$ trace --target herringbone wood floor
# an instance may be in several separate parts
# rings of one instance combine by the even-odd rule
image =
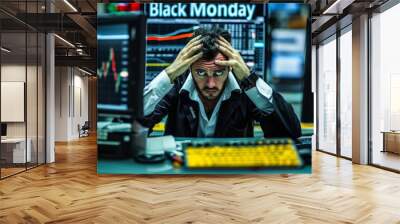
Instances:
[[[313,156],[313,175],[288,175],[260,176],[252,175],[218,176],[100,176],[96,175],[96,140],[92,137],[67,144],[56,144],[56,163],[40,167],[7,179],[0,181],[0,223],[174,223],[338,223],[400,223],[400,175],[375,168],[366,166],[353,165],[348,161],[317,152]]]

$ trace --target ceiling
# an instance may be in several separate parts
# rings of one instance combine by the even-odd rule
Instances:
[[[91,0],[0,0],[0,22],[4,40],[1,45],[13,50],[9,55],[11,59],[11,54],[18,58],[17,55],[26,55],[25,48],[25,36],[20,33],[31,32],[55,32],[60,38],[55,38],[55,42],[56,64],[66,64],[68,58],[58,56],[67,56],[76,59],[70,61],[79,62],[78,58],[84,56],[85,64],[88,69],[95,71],[96,67],[96,50],[97,46],[96,35],[96,14],[97,0]],[[28,44],[27,50],[29,55],[36,51],[36,46]],[[66,40],[69,44],[62,40]]]
[[[68,65],[72,62],[78,66],[82,66],[95,71],[96,69],[96,51],[97,47],[96,28],[96,12],[97,0],[47,0],[47,5],[45,0],[0,0],[0,16],[1,28],[3,33],[14,33],[5,36],[7,40],[3,41],[3,46],[7,41],[9,44],[8,48],[16,48],[15,52],[21,52],[25,54],[19,46],[24,46],[25,39],[21,40],[15,34],[26,31],[53,32],[57,34],[66,41],[74,45],[74,47],[59,38],[55,38],[56,52],[56,63],[59,65]],[[316,40],[330,29],[334,32],[332,28],[339,20],[343,21],[345,17],[351,22],[351,17],[376,8],[387,2],[389,0],[304,0],[304,2],[310,4],[312,12],[312,34],[313,40]],[[35,51],[30,49],[32,45],[28,45],[28,54]]]
[[[336,27],[343,28],[340,26],[345,26],[351,23],[353,17],[357,16],[363,13],[371,12],[389,1],[387,0],[306,0],[303,2],[311,4],[312,16],[312,30],[313,44],[317,43],[321,39],[323,39],[327,36],[331,35],[332,32],[336,32]]]

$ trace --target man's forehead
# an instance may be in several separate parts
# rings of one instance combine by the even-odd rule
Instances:
[[[226,58],[223,54],[219,53],[218,53],[214,59],[210,60],[200,59],[193,63],[193,68],[203,68],[215,70],[218,69],[223,69],[226,67],[224,66],[223,66],[215,64],[215,60],[226,60]]]

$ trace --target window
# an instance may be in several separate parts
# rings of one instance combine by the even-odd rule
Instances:
[[[0,12],[0,44],[1,50],[0,65],[1,99],[9,99],[1,102],[0,111],[2,115],[0,122],[2,126],[2,140],[0,146],[0,178],[2,178],[18,173],[45,163],[45,70],[44,68],[46,55],[45,50],[45,34],[3,12]],[[0,1],[0,8],[18,9],[21,17],[25,13],[43,13],[41,6],[46,3],[43,1],[30,1],[32,2],[14,0],[16,1]],[[15,96],[10,101],[10,95]]]
[[[400,170],[400,150],[396,153],[396,149],[400,149],[400,137],[400,133],[391,133],[391,131],[400,131],[400,102],[399,98],[400,92],[400,66],[398,54],[400,51],[400,32],[394,27],[398,27],[398,21],[400,21],[400,3],[382,13],[374,15],[371,19],[371,69],[371,96],[370,100],[371,108],[370,112],[371,126],[372,153],[370,154],[373,164],[397,170]],[[384,146],[384,142],[389,143],[383,138],[390,135],[396,136],[394,150]]]
[[[351,26],[344,30],[343,31],[340,37],[340,155],[345,157],[352,158],[352,37]]]
[[[331,36],[326,42],[319,45],[318,52],[317,66],[318,68],[318,90],[318,122],[318,142],[317,149],[332,153],[336,153],[336,131],[337,133],[336,122],[336,78],[337,74],[336,69],[336,36]]]

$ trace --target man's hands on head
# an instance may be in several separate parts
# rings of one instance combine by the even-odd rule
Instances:
[[[238,79],[241,80],[249,76],[250,75],[250,71],[249,69],[242,58],[239,52],[233,48],[229,42],[222,37],[220,35],[217,41],[218,43],[218,48],[224,55],[228,57],[228,61],[224,61],[216,60],[215,62],[217,65],[228,66],[232,67],[233,71],[233,72]]]
[[[175,79],[181,75],[189,68],[191,64],[201,58],[203,55],[202,51],[199,52],[202,46],[201,40],[201,36],[197,36],[188,42],[186,46],[180,51],[177,57],[172,64],[171,64],[166,68],[166,72],[170,79],[172,84]]]

